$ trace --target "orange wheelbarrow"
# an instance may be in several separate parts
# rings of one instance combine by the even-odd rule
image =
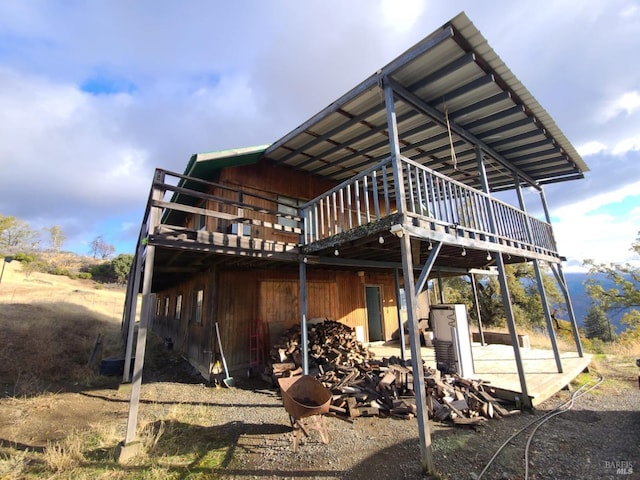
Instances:
[[[329,440],[326,424],[326,420],[323,414],[328,413],[332,396],[331,392],[312,376],[308,375],[302,375],[277,379],[281,390],[284,407],[289,415],[293,430],[293,451],[297,452],[298,445],[301,433],[308,437],[308,430],[318,430],[323,444],[328,444]]]

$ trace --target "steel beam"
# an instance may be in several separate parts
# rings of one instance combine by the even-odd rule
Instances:
[[[584,355],[580,338],[576,320],[565,278],[560,264],[555,264],[549,263],[551,269],[554,274],[564,296],[569,316],[578,355],[582,358]]]
[[[517,334],[511,300],[506,277],[506,270],[502,254],[500,251],[494,252],[496,256],[496,264],[498,268],[501,291],[508,329],[510,334],[523,397],[522,402],[525,407],[531,409],[532,403],[528,395],[526,381]],[[481,182],[486,195],[490,195],[489,188],[483,156],[483,152],[481,148],[477,146],[476,153]],[[495,214],[487,197],[487,209],[491,231],[495,234],[496,228]]]
[[[399,68],[405,65],[417,57],[446,40],[452,38],[454,33],[452,27],[449,26],[431,35],[394,60],[365,80],[359,85],[347,93],[318,113],[294,130],[267,148],[264,154],[265,157],[269,157],[272,152],[286,143],[318,122],[322,120],[366,91],[377,86],[382,78],[392,74]]]
[[[476,282],[476,278],[474,273],[469,273],[474,299],[474,304],[476,309],[476,313],[478,320],[480,342],[483,347],[485,344],[483,328],[482,323],[481,312],[480,308]]]
[[[428,280],[429,275],[440,251],[442,246],[442,242],[436,242],[433,246],[431,250],[419,277],[416,283],[416,293],[420,294],[426,285]]]
[[[520,170],[514,168],[512,164],[505,159],[497,152],[484,143],[483,141],[454,122],[449,121],[449,124],[453,132],[471,144],[479,147],[508,170],[517,174],[535,188],[540,188],[535,180]],[[431,106],[416,95],[406,89],[397,82],[392,79],[388,78],[386,82],[397,96],[435,121],[445,128],[447,128],[447,120],[441,112]]]
[[[426,400],[426,392],[424,378],[424,370],[421,357],[420,336],[418,328],[418,319],[416,301],[416,291],[414,281],[412,253],[410,239],[410,235],[404,234],[400,239],[402,257],[405,294],[409,327],[411,338],[410,346],[411,350],[411,359],[419,432],[421,459],[421,463],[424,473],[432,474],[435,472],[431,438]]]
[[[136,433],[139,402],[146,345],[147,330],[154,311],[155,296],[151,294],[155,253],[155,246],[147,242],[144,264],[144,271],[142,291],[143,295],[142,312],[138,332],[134,369],[129,406],[129,412],[125,442],[125,446],[136,440]],[[149,233],[153,232],[160,221],[160,208],[152,207],[149,214]],[[158,188],[154,186],[151,195],[152,199],[159,200],[164,196],[164,192]],[[156,171],[156,182],[164,183],[164,172]]]
[[[406,347],[404,325],[402,318],[401,312],[402,310],[400,302],[401,297],[400,292],[399,269],[395,267],[394,272],[394,282],[396,293],[396,303],[397,309],[398,325],[400,337],[401,358],[403,361],[406,360]]]
[[[396,207],[399,214],[405,214],[405,196],[403,174],[402,167],[400,163],[400,150],[398,128],[396,118],[394,93],[391,87],[385,83],[384,87],[385,101],[387,116],[388,132],[394,180],[396,187]]]
[[[512,307],[510,294],[506,277],[506,271],[502,253],[496,252],[496,262],[499,272],[499,279],[507,324],[510,335],[515,357],[522,394],[521,400],[524,407],[528,409],[532,409],[532,404],[531,399],[528,394],[526,380],[520,348],[518,340],[515,322],[515,318]]]
[[[307,291],[306,268],[306,259],[302,259],[299,263],[299,298],[301,322],[301,348],[303,356],[302,360],[303,374],[308,375],[309,371],[308,340],[307,309]]]
[[[539,263],[537,259],[533,259],[532,262],[534,267],[538,289],[540,296],[547,329],[551,343],[558,373],[562,373],[563,369],[554,329],[543,280],[543,278]],[[519,180],[516,175],[515,180],[516,190],[521,210],[527,214],[526,206],[520,185]],[[531,244],[533,236],[529,216],[525,214],[525,226],[528,240]]]

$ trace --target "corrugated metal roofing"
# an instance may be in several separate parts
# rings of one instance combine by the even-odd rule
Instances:
[[[533,185],[581,178],[588,167],[549,115],[506,66],[465,14],[462,13],[381,69],[322,111],[269,147],[263,155],[277,163],[333,179],[339,183],[390,155],[383,85],[391,85],[394,90],[401,154],[475,188],[480,187],[474,146],[480,144],[488,161],[487,172],[491,189],[496,190],[514,187],[514,171]],[[456,163],[451,159],[451,141],[454,145]]]

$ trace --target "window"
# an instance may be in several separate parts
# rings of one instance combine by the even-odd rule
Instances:
[[[193,316],[193,322],[198,324],[202,324],[203,307],[204,293],[204,289],[199,289],[194,292]]]
[[[278,212],[281,214],[296,217],[298,216],[298,206],[304,202],[293,198],[282,196],[278,196]],[[278,216],[278,224],[284,226],[295,228],[299,227],[298,226],[298,222],[296,220],[282,216]]]
[[[167,317],[169,316],[169,309],[170,303],[170,299],[168,296],[164,298],[164,316]]]
[[[194,226],[195,230],[206,230],[206,215],[196,214],[194,216]]]
[[[181,318],[182,300],[182,294],[178,294],[176,297],[174,316],[177,320]]]

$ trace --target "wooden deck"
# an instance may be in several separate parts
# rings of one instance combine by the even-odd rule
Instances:
[[[551,397],[567,385],[589,366],[592,357],[589,353],[580,358],[576,352],[568,352],[560,353],[564,372],[560,374],[557,370],[552,350],[523,348],[521,352],[526,379],[528,393],[532,400],[533,406],[538,405]],[[510,345],[500,345],[496,344],[481,346],[478,342],[472,345],[475,374],[475,378],[480,379],[490,384],[496,391],[495,396],[511,400],[521,393],[521,389],[513,349]],[[384,345],[373,345],[369,347],[377,357],[400,355],[399,344],[392,344],[388,343]],[[422,357],[426,364],[435,368],[435,354],[433,348],[421,347]],[[406,358],[410,358],[410,352],[407,347]]]

